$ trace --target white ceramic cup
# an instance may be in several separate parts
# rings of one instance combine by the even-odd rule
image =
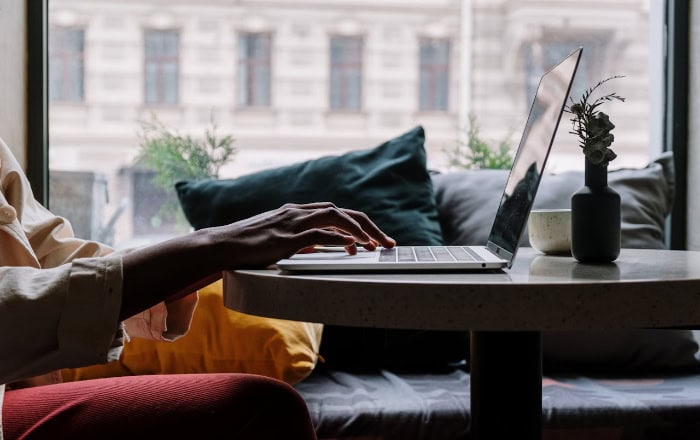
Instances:
[[[530,212],[528,223],[528,233],[530,244],[535,250],[547,254],[571,254],[571,209],[537,209]]]

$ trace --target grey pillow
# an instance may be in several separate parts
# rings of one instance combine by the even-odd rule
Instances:
[[[690,330],[655,330],[632,329],[603,331],[552,331],[543,333],[543,366],[548,372],[575,371],[648,371],[700,367],[695,357],[699,347]],[[665,247],[664,235],[665,221],[672,208],[675,184],[672,153],[663,154],[644,168],[609,171],[608,182],[621,195],[622,235],[622,246],[628,248],[652,248],[661,249]],[[443,174],[433,174],[432,178],[445,244],[481,244],[486,242],[507,176],[507,170],[470,170]],[[563,172],[544,176],[534,203],[534,208],[570,208],[570,196],[583,185],[583,172]],[[527,230],[521,240],[521,246],[528,246]]]
[[[650,248],[661,249],[665,247],[664,236],[665,220],[672,207],[675,185],[672,153],[667,152],[644,168],[614,170],[609,173],[608,182],[621,195],[622,235],[622,246],[628,248]],[[444,240],[448,244],[485,244],[488,237],[508,173],[506,170],[469,170],[443,174],[433,174],[432,178]],[[570,196],[583,185],[583,172],[570,171],[557,174],[544,175],[534,203],[534,209],[570,208]],[[526,229],[521,240],[521,246],[529,246]]]

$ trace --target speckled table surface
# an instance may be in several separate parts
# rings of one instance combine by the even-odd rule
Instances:
[[[689,326],[700,325],[700,252],[683,251],[623,249],[618,260],[610,264],[583,264],[567,256],[546,256],[530,248],[521,248],[511,269],[476,273],[288,274],[275,270],[248,270],[227,272],[224,276],[224,299],[227,307],[246,313],[279,318],[351,326],[456,330],[494,330],[501,331]]]

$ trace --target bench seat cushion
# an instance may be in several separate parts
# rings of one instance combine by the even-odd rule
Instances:
[[[385,370],[362,373],[350,373],[323,368],[319,368],[296,387],[307,403],[320,439],[380,439],[384,440],[439,439],[468,439],[469,409],[469,375],[462,367],[430,374],[397,373]],[[570,437],[595,432],[597,440],[604,438],[642,438],[646,439],[683,438],[700,435],[700,374],[663,376],[641,376],[633,378],[573,376],[546,376],[543,381],[543,412],[545,429],[553,438],[555,433]],[[503,414],[504,423],[508,422],[508,414]]]

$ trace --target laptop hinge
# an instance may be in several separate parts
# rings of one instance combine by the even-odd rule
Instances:
[[[509,261],[507,267],[509,268],[512,266],[514,254],[502,247],[498,245],[491,241],[488,241],[486,247],[492,254],[501,259]]]

